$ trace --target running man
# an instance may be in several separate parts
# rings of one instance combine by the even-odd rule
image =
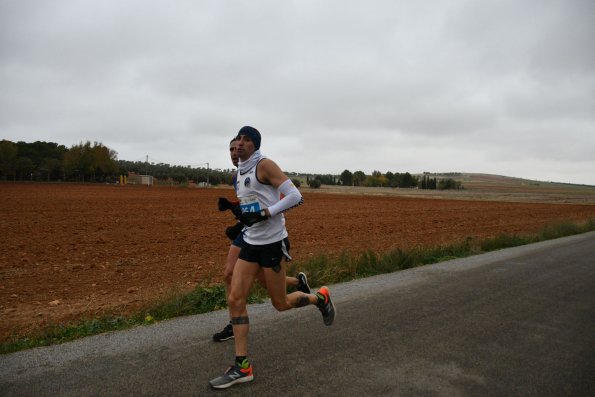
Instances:
[[[321,312],[325,326],[331,326],[334,320],[335,310],[328,287],[321,287],[315,295],[297,291],[288,295],[286,291],[285,274],[285,267],[282,261],[283,254],[282,250],[283,240],[287,235],[282,213],[301,204],[303,200],[299,191],[290,180],[272,160],[263,157],[260,152],[261,135],[256,129],[246,126],[238,131],[237,151],[239,159],[239,165],[237,181],[237,191],[242,212],[238,219],[245,225],[244,239],[238,259],[234,267],[228,299],[228,303],[235,339],[235,362],[220,376],[210,381],[212,388],[226,388],[238,383],[253,381],[253,370],[248,357],[248,343],[249,321],[247,309],[247,299],[250,289],[258,274],[262,270],[271,302],[277,311],[283,311],[315,304]],[[284,196],[280,200],[280,193]]]
[[[226,229],[226,236],[232,240],[228,253],[224,270],[224,280],[227,298],[229,294],[234,266],[238,258],[243,241],[243,232],[244,226],[240,221],[237,224]],[[295,277],[286,277],[286,282],[287,286],[294,286],[297,290],[310,294],[310,290],[305,273],[301,272]],[[234,338],[233,329],[231,321],[221,331],[214,334],[212,339],[216,342],[222,342]],[[219,198],[218,207],[220,211],[230,210],[234,213],[239,215],[239,202],[231,202],[224,198]],[[237,141],[237,136],[230,143],[230,157],[234,166],[238,168]],[[290,246],[288,237],[283,240],[285,250],[283,252],[286,261],[290,261],[289,250]],[[266,288],[263,271],[258,274],[258,280],[263,287]],[[237,193],[236,174],[232,180],[234,188]]]

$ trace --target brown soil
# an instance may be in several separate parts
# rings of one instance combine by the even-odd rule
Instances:
[[[0,183],[0,342],[13,334],[22,334],[37,330],[50,323],[78,320],[103,313],[129,313],[163,297],[174,289],[181,291],[190,290],[199,283],[220,282],[223,265],[229,245],[223,233],[225,227],[234,223],[231,214],[217,212],[216,201],[218,196],[233,197],[233,190],[228,188],[197,189],[94,185],[38,184]],[[379,252],[398,247],[432,246],[457,242],[469,237],[482,238],[504,234],[537,232],[546,225],[563,220],[581,222],[595,217],[595,205],[452,200],[380,195],[313,193],[303,188],[305,204],[287,214],[287,225],[292,243],[292,253],[296,262],[319,253],[334,255],[343,251],[360,252],[368,249]]]

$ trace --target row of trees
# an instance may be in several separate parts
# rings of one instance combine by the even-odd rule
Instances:
[[[379,171],[373,171],[371,175],[367,175],[361,171],[357,171],[352,173],[348,170],[344,170],[339,179],[343,185],[352,186],[384,187],[394,187],[407,188],[416,187],[418,183],[418,177],[412,175],[408,172],[402,173],[396,173],[390,172],[383,173]]]
[[[205,168],[196,168],[189,166],[174,166],[164,163],[133,162],[121,160],[118,163],[121,169],[138,174],[152,175],[156,179],[162,183],[171,183],[184,184],[190,181],[197,183],[208,183],[212,185],[227,184],[231,184],[231,180],[234,170],[216,170]]]
[[[120,175],[137,174],[152,175],[158,182],[183,184],[192,181],[199,183],[209,183],[213,185],[231,183],[232,170],[211,170],[207,168],[195,168],[188,166],[172,166],[164,163],[134,162],[117,159],[117,153],[98,142],[88,142],[74,145],[70,148],[50,142],[16,143],[3,139],[0,143],[0,180],[69,181],[112,182],[118,181]],[[449,178],[438,180],[426,174],[420,177],[412,175],[408,172],[400,173],[374,171],[370,176],[361,171],[344,170],[340,175],[306,175],[307,185],[315,188],[324,185],[333,185],[379,187],[437,189],[461,189],[461,183]]]
[[[426,174],[420,177],[410,174],[409,172],[401,173],[386,172],[374,171],[371,175],[367,175],[362,171],[358,171],[352,172],[348,170],[344,170],[339,177],[331,175],[307,175],[307,184],[314,189],[324,185],[362,186],[369,187],[415,188],[428,189],[462,189],[462,184],[451,178],[437,180],[437,177],[431,178]]]
[[[152,175],[159,180],[178,183],[185,183],[191,180],[197,182],[208,182],[212,184],[227,183],[231,182],[231,171],[210,170],[205,168],[197,168],[177,166],[171,166],[167,164],[151,164],[147,162],[133,162],[118,160],[116,152],[97,142],[93,143],[89,142],[73,145],[70,149],[56,143],[39,141],[32,143],[20,142],[16,143],[3,139],[0,143],[0,180],[62,181],[117,182],[120,175],[127,175],[131,173]]]
[[[428,189],[451,190],[457,190],[463,188],[462,183],[451,178],[442,179],[438,180],[436,177],[432,178],[427,174],[424,174],[420,182],[419,187],[422,189]]]
[[[45,180],[54,180],[63,176],[64,172],[63,164],[65,154],[69,151],[63,146],[55,143],[39,142],[31,143],[19,142],[15,143],[3,139],[0,143],[0,179],[32,179],[34,173],[36,179],[43,177]]]
[[[97,142],[92,144],[88,142],[74,145],[69,149],[56,143],[39,141],[32,143],[20,142],[16,143],[3,139],[0,143],[0,179],[47,181],[67,180],[94,181],[105,181],[116,176],[119,170],[116,158],[116,152]]]

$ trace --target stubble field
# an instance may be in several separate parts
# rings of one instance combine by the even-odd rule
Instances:
[[[198,284],[222,282],[222,270],[229,244],[223,233],[225,227],[234,224],[231,214],[217,211],[216,202],[219,196],[234,198],[233,190],[227,187],[203,189],[101,185],[37,184],[0,183],[0,340],[5,340],[12,334],[22,334],[37,330],[51,323],[81,320],[106,313],[128,314],[164,297],[174,291],[189,291]],[[316,192],[302,188],[305,204],[287,213],[287,224],[292,244],[292,254],[296,262],[321,253],[333,256],[345,251],[358,253],[369,249],[380,253],[395,248],[407,249],[416,246],[433,246],[458,242],[467,238],[486,238],[503,234],[523,234],[537,232],[546,225],[567,220],[581,222],[595,218],[592,190],[585,196],[575,191],[555,193],[556,200],[545,191],[534,191],[518,196],[518,190],[475,187],[458,195],[447,193],[427,197],[417,191],[392,189],[360,190],[322,189]]]

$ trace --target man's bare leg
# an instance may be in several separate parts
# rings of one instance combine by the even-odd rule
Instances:
[[[317,303],[317,297],[311,294],[307,294],[299,291],[294,292],[288,295],[286,291],[286,282],[285,267],[282,263],[278,272],[271,268],[264,268],[262,269],[266,284],[268,293],[271,299],[271,302],[278,311],[282,311]]]
[[[231,290],[228,299],[229,310],[232,322],[235,340],[235,346],[236,356],[247,356],[248,352],[248,338],[249,324],[247,308],[247,299],[252,285],[261,267],[256,263],[248,262],[239,258],[234,268],[231,285]]]
[[[241,250],[238,246],[231,244],[228,253],[226,260],[224,271],[224,281],[226,300],[229,296],[229,293],[231,289],[231,282],[234,268],[239,256]],[[233,338],[234,336],[233,331],[231,327],[231,316],[230,321],[220,332],[218,332],[213,335],[213,340],[217,342],[222,342]]]

